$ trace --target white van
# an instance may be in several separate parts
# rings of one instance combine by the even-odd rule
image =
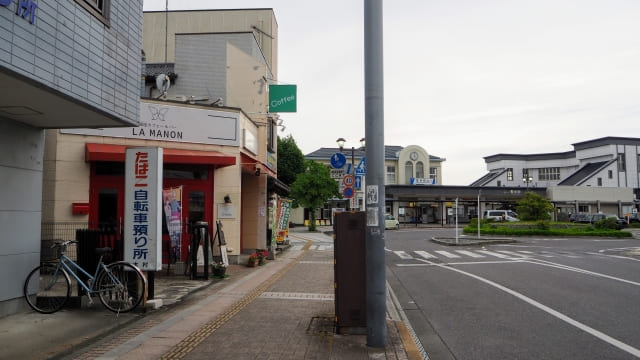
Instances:
[[[486,210],[483,214],[483,218],[490,218],[495,220],[496,221],[519,221],[518,216],[518,214],[513,211],[509,210]]]

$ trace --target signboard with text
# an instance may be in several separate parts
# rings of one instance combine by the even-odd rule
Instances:
[[[297,112],[297,85],[269,85],[269,113],[286,112]]]
[[[130,148],[126,149],[125,172],[124,245],[124,260],[130,262],[144,271],[156,271],[162,269],[162,214],[161,210],[162,198],[162,167],[163,149],[155,147],[147,147],[143,148]]]

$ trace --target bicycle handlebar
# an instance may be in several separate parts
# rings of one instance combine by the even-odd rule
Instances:
[[[74,243],[78,243],[78,241],[76,240],[68,240],[70,241],[60,242],[56,242],[51,245],[50,248],[60,247],[61,246],[65,246]]]

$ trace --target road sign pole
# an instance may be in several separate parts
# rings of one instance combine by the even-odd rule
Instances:
[[[366,242],[366,297],[367,343],[368,347],[382,348],[386,347],[387,338],[386,315],[386,288],[384,252],[384,220],[385,198],[384,170],[384,125],[383,42],[383,13],[382,0],[364,0],[364,46],[365,80],[365,128],[367,168],[366,172],[367,184],[366,189],[367,203],[366,207],[367,219]]]

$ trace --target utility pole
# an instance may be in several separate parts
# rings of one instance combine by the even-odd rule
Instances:
[[[382,348],[386,347],[387,334],[386,319],[386,297],[385,258],[384,247],[385,239],[384,218],[385,208],[384,159],[384,112],[383,55],[383,15],[382,0],[364,0],[364,16],[365,108],[365,137],[367,142],[366,151],[367,166],[366,173],[366,212],[367,222],[365,252],[366,260],[366,301],[367,343],[368,347]]]

